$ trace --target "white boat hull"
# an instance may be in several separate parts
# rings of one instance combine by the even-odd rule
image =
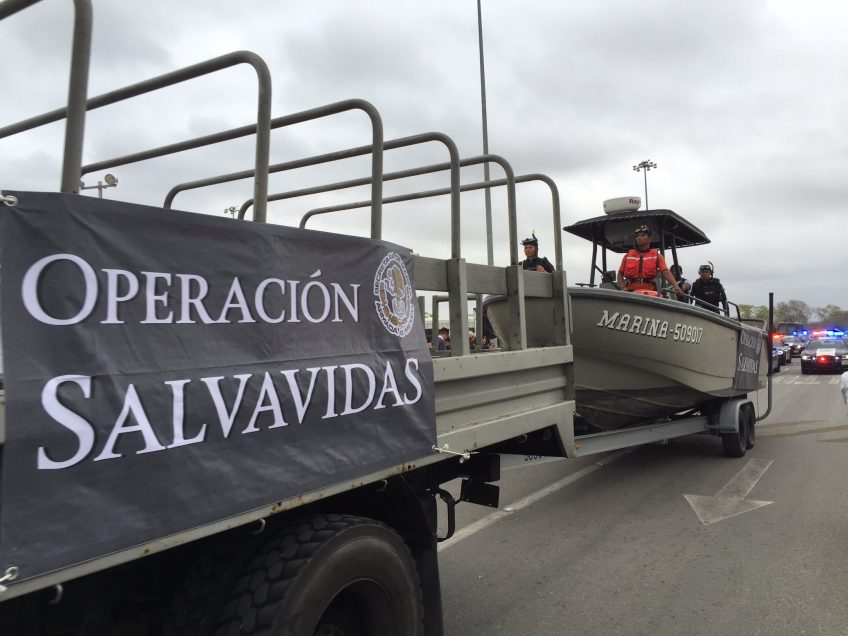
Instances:
[[[597,288],[570,288],[577,413],[591,426],[601,430],[618,428],[697,409],[703,409],[720,398],[743,395],[752,389],[743,386],[739,372],[739,341],[742,336],[761,344],[757,358],[744,363],[749,372],[756,372],[757,389],[763,387],[768,367],[767,339],[763,331],[699,308],[672,300]],[[554,342],[552,300],[543,298],[527,298],[526,315],[528,346],[544,346]],[[490,321],[500,340],[506,346],[508,310],[505,299],[491,298],[485,304]]]

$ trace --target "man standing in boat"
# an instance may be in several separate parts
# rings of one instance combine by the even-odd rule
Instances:
[[[704,264],[699,267],[699,278],[695,280],[692,286],[691,294],[695,299],[696,305],[720,314],[719,305],[723,308],[725,315],[729,314],[727,298],[725,291],[719,279],[713,277],[713,268],[711,264]]]
[[[682,267],[678,264],[672,264],[669,269],[680,287],[687,294],[689,294],[691,289],[691,285],[686,278],[682,276]],[[688,297],[678,295],[677,300],[687,303],[691,302]]]
[[[525,260],[520,263],[524,270],[529,270],[552,273],[555,270],[553,264],[545,257],[538,257],[538,240],[533,232],[532,238],[526,238],[521,242],[524,249]]]
[[[651,229],[646,225],[641,225],[634,230],[635,248],[629,250],[623,258],[617,274],[617,282],[620,289],[628,291],[656,291],[656,278],[658,271],[663,277],[678,295],[685,293],[678,284],[668,267],[662,254],[655,248],[651,248]]]

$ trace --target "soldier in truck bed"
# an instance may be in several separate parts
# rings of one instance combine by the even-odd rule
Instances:
[[[545,257],[538,257],[538,240],[533,233],[530,238],[526,238],[521,242],[524,248],[525,260],[520,263],[524,270],[532,270],[540,272],[546,272],[551,273],[555,270],[553,264]]]

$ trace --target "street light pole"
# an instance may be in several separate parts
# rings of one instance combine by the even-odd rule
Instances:
[[[488,141],[486,96],[482,20],[481,0],[477,0],[478,24],[478,34],[480,65],[481,100],[482,108],[483,155],[489,155]],[[491,196],[490,187],[485,187],[485,214],[487,249],[487,265],[493,265],[493,244],[492,225]],[[484,162],[484,181],[488,183],[490,179],[489,162]]]
[[[644,180],[645,198],[645,210],[649,210],[648,200],[647,177],[647,172],[653,168],[657,168],[657,164],[649,160],[645,160],[633,166],[633,170],[638,172],[643,171]]]
[[[80,191],[97,188],[98,192],[98,198],[103,198],[103,190],[107,188],[118,186],[118,180],[113,174],[106,174],[104,178],[105,184],[101,181],[98,180],[97,185],[86,187],[83,181],[80,181]]]

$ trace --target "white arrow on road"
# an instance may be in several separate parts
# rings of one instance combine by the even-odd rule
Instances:
[[[740,514],[766,506],[775,502],[750,500],[745,499],[774,460],[752,459],[714,496],[684,495],[696,514],[704,525],[709,525]]]

